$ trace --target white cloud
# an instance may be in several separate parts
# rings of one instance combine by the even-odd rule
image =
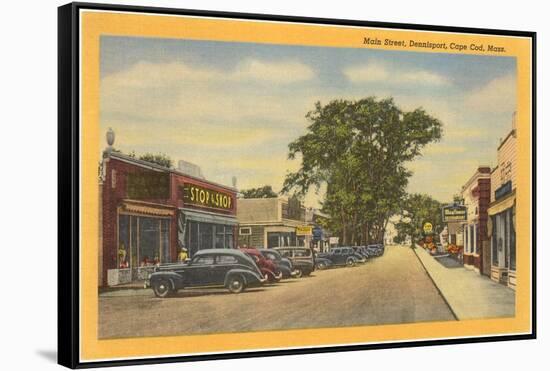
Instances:
[[[279,84],[286,84],[306,81],[315,78],[315,73],[311,67],[302,63],[295,61],[273,62],[269,62],[253,59],[249,59],[241,62],[233,73],[228,76],[230,79],[237,80],[245,79],[246,80],[261,81]]]
[[[343,72],[347,79],[352,83],[381,82],[386,84],[417,85],[443,86],[451,83],[446,77],[436,73],[420,69],[413,70],[409,69],[402,69],[381,64],[377,62],[371,62],[367,64],[352,66],[345,68]]]
[[[264,124],[266,120],[292,122],[295,126],[297,121],[302,121],[306,112],[313,107],[314,100],[309,94],[295,95],[288,94],[287,85],[312,79],[315,75],[314,71],[307,65],[292,60],[275,62],[246,59],[231,70],[225,71],[213,68],[191,66],[183,63],[158,63],[140,62],[125,70],[104,77],[101,81],[101,107],[102,119],[109,120],[123,116],[129,119],[133,117],[156,124],[168,121],[184,124],[191,122],[221,121],[225,124],[234,123],[253,122],[253,127]]]
[[[471,92],[465,97],[464,104],[467,108],[483,112],[513,112],[516,108],[516,92],[517,90],[515,74],[510,74],[505,76],[494,79],[482,87]]]
[[[103,85],[115,87],[142,88],[152,88],[161,86],[203,82],[237,82],[241,81],[276,84],[291,84],[310,80],[315,77],[315,72],[310,66],[293,60],[273,62],[254,59],[245,59],[230,70],[225,70],[212,68],[192,66],[181,62],[161,63],[139,62],[126,70],[106,76],[102,81]]]

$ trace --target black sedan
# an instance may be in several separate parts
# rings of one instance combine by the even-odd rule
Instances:
[[[318,257],[324,258],[330,260],[333,266],[343,266],[343,265],[352,267],[356,265],[360,260],[353,249],[350,247],[339,247],[337,248],[332,248],[328,253],[318,254]]]
[[[169,264],[158,266],[145,283],[145,287],[152,287],[154,294],[158,297],[164,298],[184,288],[206,287],[226,287],[231,293],[240,293],[247,287],[257,286],[266,281],[257,265],[251,258],[241,251],[230,249],[209,249],[198,251],[188,263]]]

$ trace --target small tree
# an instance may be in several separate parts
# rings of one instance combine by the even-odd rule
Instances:
[[[252,188],[239,191],[243,196],[243,198],[273,198],[277,197],[277,194],[273,191],[272,186],[268,185],[264,185],[266,186],[256,188]]]
[[[423,224],[427,221],[432,222],[434,234],[439,233],[443,227],[441,212],[441,208],[442,204],[429,196],[424,194],[412,194],[407,196],[403,203],[402,210],[401,219],[395,226],[398,232],[399,240],[404,240],[406,236],[410,236],[413,245],[418,241],[423,234]]]
[[[138,157],[140,160],[150,162],[168,168],[172,168],[173,164],[173,162],[171,158],[167,155],[162,153],[154,154],[150,153],[146,153]]]

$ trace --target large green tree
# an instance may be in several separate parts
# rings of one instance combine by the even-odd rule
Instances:
[[[424,146],[441,138],[441,123],[420,108],[407,112],[400,109],[391,98],[379,100],[371,97],[359,100],[334,100],[325,105],[317,102],[314,109],[305,116],[310,123],[307,133],[289,144],[289,159],[301,159],[301,165],[298,171],[287,174],[282,191],[287,193],[293,190],[303,195],[312,187],[319,189],[323,184],[327,187],[322,211],[331,216],[331,230],[339,234],[343,244],[365,243],[381,239],[389,217],[399,209],[399,205],[405,194],[405,190],[410,173],[403,165],[420,155]]]

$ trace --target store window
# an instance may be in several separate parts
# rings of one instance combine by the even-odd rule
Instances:
[[[469,251],[470,253],[474,253],[475,251],[475,225],[469,225],[469,230],[468,234],[469,242]]]
[[[510,238],[509,254],[510,262],[509,269],[515,271],[516,269],[516,237],[514,221],[515,219],[515,206],[508,210],[509,216],[510,233],[509,240]]]
[[[186,236],[187,247],[191,257],[199,250],[217,248],[225,248],[229,249],[234,248],[233,227],[229,225],[215,224],[192,221],[187,221]]]
[[[170,219],[121,214],[118,216],[118,240],[117,263],[117,268],[135,268],[147,266],[151,266],[158,263],[171,262],[170,251]]]
[[[474,242],[475,250],[475,254],[479,255],[480,253],[480,247],[481,243],[478,243],[480,232],[479,224],[475,224],[474,226],[475,234]]]
[[[491,237],[492,253],[492,265],[494,266],[498,266],[498,259],[497,230],[497,220],[496,216],[490,216],[490,217],[492,221],[492,233]]]
[[[297,246],[303,246],[303,238],[297,238],[296,233],[294,232],[268,232],[267,235],[268,248],[280,247]]]
[[[119,220],[118,248],[117,253],[117,268],[129,268],[130,264],[130,217],[126,215],[120,215]]]

